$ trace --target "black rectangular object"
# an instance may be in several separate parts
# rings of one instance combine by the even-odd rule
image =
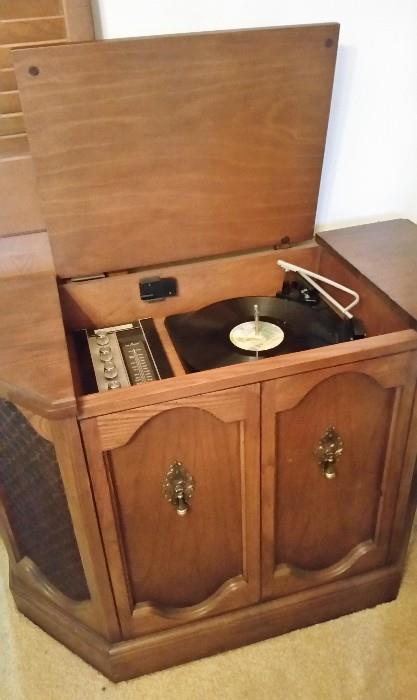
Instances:
[[[169,277],[164,278],[156,277],[143,279],[139,281],[140,296],[142,300],[150,302],[163,300],[168,297],[177,296],[177,279]]]

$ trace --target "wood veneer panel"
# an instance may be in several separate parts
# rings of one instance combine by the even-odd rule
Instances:
[[[416,272],[417,266],[417,225],[408,220],[393,220],[321,233],[317,236],[325,245],[336,253],[358,272],[369,280],[390,299],[416,321],[417,319]]]
[[[223,299],[251,295],[274,295],[282,284],[284,274],[275,262],[280,258],[317,270],[321,250],[312,243],[296,249],[279,251],[266,251],[164,267],[162,266],[128,274],[123,274],[82,282],[70,282],[60,285],[60,296],[67,328],[74,329],[85,327],[102,327],[149,316],[156,318],[163,318],[172,314],[192,311]],[[178,295],[163,301],[149,303],[141,300],[139,294],[139,281],[144,278],[154,276],[172,276],[177,279]],[[106,303],[101,303],[105,297]]]
[[[82,429],[113,586],[123,632],[129,637],[173,627],[259,601],[259,387],[255,385],[225,392],[205,394],[197,397],[110,415],[106,418],[82,422]],[[169,465],[179,459],[194,478],[195,490],[186,518],[179,518],[175,510],[163,497],[161,490]]]
[[[395,355],[326,369],[266,383],[263,388],[263,595],[269,598],[320,585],[327,581],[369,570],[387,563],[391,535],[400,485],[404,474],[409,485],[409,454],[404,467],[404,460],[414,396],[417,370],[415,353],[403,353]],[[314,450],[328,426],[334,426],[343,441],[343,450],[335,465],[336,476],[334,480],[324,479]],[[303,441],[298,439],[303,425]]]
[[[88,0],[22,0],[1,0],[0,6],[0,190],[2,205],[0,212],[0,235],[44,228],[44,220],[40,213],[40,209],[24,124],[10,49],[28,44],[37,45],[47,42],[75,41],[92,39],[93,35],[93,24]],[[2,139],[3,135],[11,138]]]
[[[41,627],[115,682],[152,672],[251,643],[382,603],[393,599],[397,594],[401,578],[401,571],[398,566],[384,568],[355,578],[347,582],[339,582],[281,600],[263,603],[161,633],[110,645],[83,625],[75,624],[72,617],[58,610],[51,604],[18,580],[12,580],[12,591],[18,609]]]
[[[338,31],[338,25],[310,26],[148,38],[23,50],[14,55],[19,83],[24,102],[25,118],[39,178],[40,191],[59,276],[64,277],[149,265],[271,245],[288,236],[293,242],[307,239],[312,235],[331,93]],[[29,75],[28,66],[37,65],[39,75]]]
[[[200,603],[216,592],[226,581],[241,574],[243,567],[241,486],[240,481],[240,427],[238,422],[226,425],[206,412],[188,407],[180,408],[156,415],[125,445],[111,452],[110,462],[118,503],[131,582],[132,596],[135,603],[150,600],[163,607],[183,607]],[[161,488],[169,466],[175,459],[175,455],[180,455],[183,464],[192,475],[196,484],[196,491],[186,520],[181,520],[161,496]],[[139,530],[142,535],[139,554],[137,537]],[[195,437],[191,443],[184,435]],[[166,438],[161,443],[161,434]]]
[[[91,597],[92,611],[85,621],[90,626],[111,640],[120,639],[120,629],[115,608],[111,586],[95,509],[94,501],[78,425],[74,417],[51,422],[52,433],[67,499]]]
[[[277,446],[276,519],[276,561],[288,563],[298,569],[317,571],[338,563],[359,544],[374,539],[375,521],[381,494],[383,469],[394,396],[393,389],[385,390],[361,373],[342,372],[313,388],[300,403],[277,416],[276,433]],[[335,424],[338,434],[343,436],[344,449],[342,458],[337,463],[337,476],[331,485],[321,474],[313,452],[326,428]],[[303,428],[303,441],[298,439],[301,424]],[[322,513],[320,518],[314,518],[317,513]]]
[[[106,393],[98,393],[78,398],[77,403],[80,417],[84,418],[101,415],[175,399],[199,394],[298,374],[326,367],[336,367],[348,363],[376,357],[390,356],[417,348],[417,333],[411,329],[381,336],[363,339],[276,357],[263,359],[258,363],[243,363],[168,379],[158,382],[149,382],[146,386],[139,385],[112,392],[111,401]]]
[[[322,250],[320,260],[320,273],[356,291],[360,297],[360,303],[352,311],[363,323],[368,336],[379,335],[408,328],[412,323],[412,319],[371,283],[354,269],[339,256],[326,248]],[[341,303],[348,303],[352,298],[332,287],[331,292]],[[403,285],[400,277],[397,281],[399,286]]]
[[[0,151],[4,158],[20,156],[27,154],[29,149],[27,136],[24,132],[23,134],[15,134],[4,136],[0,136]]]
[[[0,235],[14,231],[21,231],[21,232],[45,228],[36,189],[35,176],[31,156],[26,156],[9,160],[0,160],[0,190],[1,196],[0,219]]]
[[[46,233],[0,238],[0,305],[2,309],[2,341],[0,351],[0,395],[41,415],[63,415],[74,414],[75,408],[72,381],[51,252]]]

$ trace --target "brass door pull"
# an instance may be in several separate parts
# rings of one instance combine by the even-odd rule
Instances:
[[[336,472],[335,467],[337,460],[343,452],[343,442],[341,438],[338,434],[334,426],[329,426],[323,435],[314,451],[314,455],[318,460],[320,466],[321,472],[326,479],[330,480],[336,478]]]
[[[165,479],[163,483],[162,492],[164,496],[176,509],[177,514],[181,517],[185,516],[188,511],[189,503],[193,495],[194,489],[194,482],[193,478],[183,467],[182,463],[178,461],[170,465]]]

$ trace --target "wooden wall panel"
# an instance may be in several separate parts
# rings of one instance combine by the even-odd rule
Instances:
[[[17,90],[17,86],[16,77],[13,69],[9,68],[0,69],[0,92]]]
[[[13,114],[0,115],[0,136],[16,134],[17,133],[22,133],[24,130],[24,124],[23,115],[19,113],[11,113]]]
[[[63,17],[39,18],[38,19],[30,18],[24,20],[20,19],[16,21],[2,21],[0,25],[0,42],[6,46],[13,46],[27,44],[50,42],[65,40],[66,36],[66,31],[65,22]]]
[[[49,16],[54,16],[60,14],[61,10],[61,0],[2,0],[0,7],[0,20],[9,20],[22,19],[34,16],[38,17]]]
[[[5,47],[0,46],[0,69],[9,68],[13,67],[12,66],[12,60],[10,50]]]
[[[0,113],[4,115],[20,113],[21,109],[19,93],[15,90],[16,91],[10,91],[0,92]],[[2,145],[0,141],[0,153],[2,153]]]
[[[0,236],[20,232],[40,229],[45,227],[37,197],[34,173],[17,86],[10,49],[23,46],[88,40],[94,38],[93,24],[89,0],[1,0],[0,5],[0,203]]]

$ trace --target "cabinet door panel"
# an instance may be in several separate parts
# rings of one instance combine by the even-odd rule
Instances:
[[[415,381],[415,360],[412,353],[309,373],[266,383],[263,388],[262,419],[264,448],[262,461],[263,485],[263,597],[282,595],[383,565],[387,560],[391,529],[400,480]],[[317,450],[326,430],[333,427],[342,440],[341,451],[334,464],[335,478],[328,479],[322,471]]]
[[[256,602],[259,598],[259,387],[248,387],[182,400],[113,415],[86,422],[84,431],[93,478],[97,488],[99,513],[119,611],[125,635],[140,634]],[[163,494],[163,487],[170,465],[179,461],[192,477],[194,489],[186,515],[181,518]],[[95,446],[98,440],[105,449],[103,455]]]

